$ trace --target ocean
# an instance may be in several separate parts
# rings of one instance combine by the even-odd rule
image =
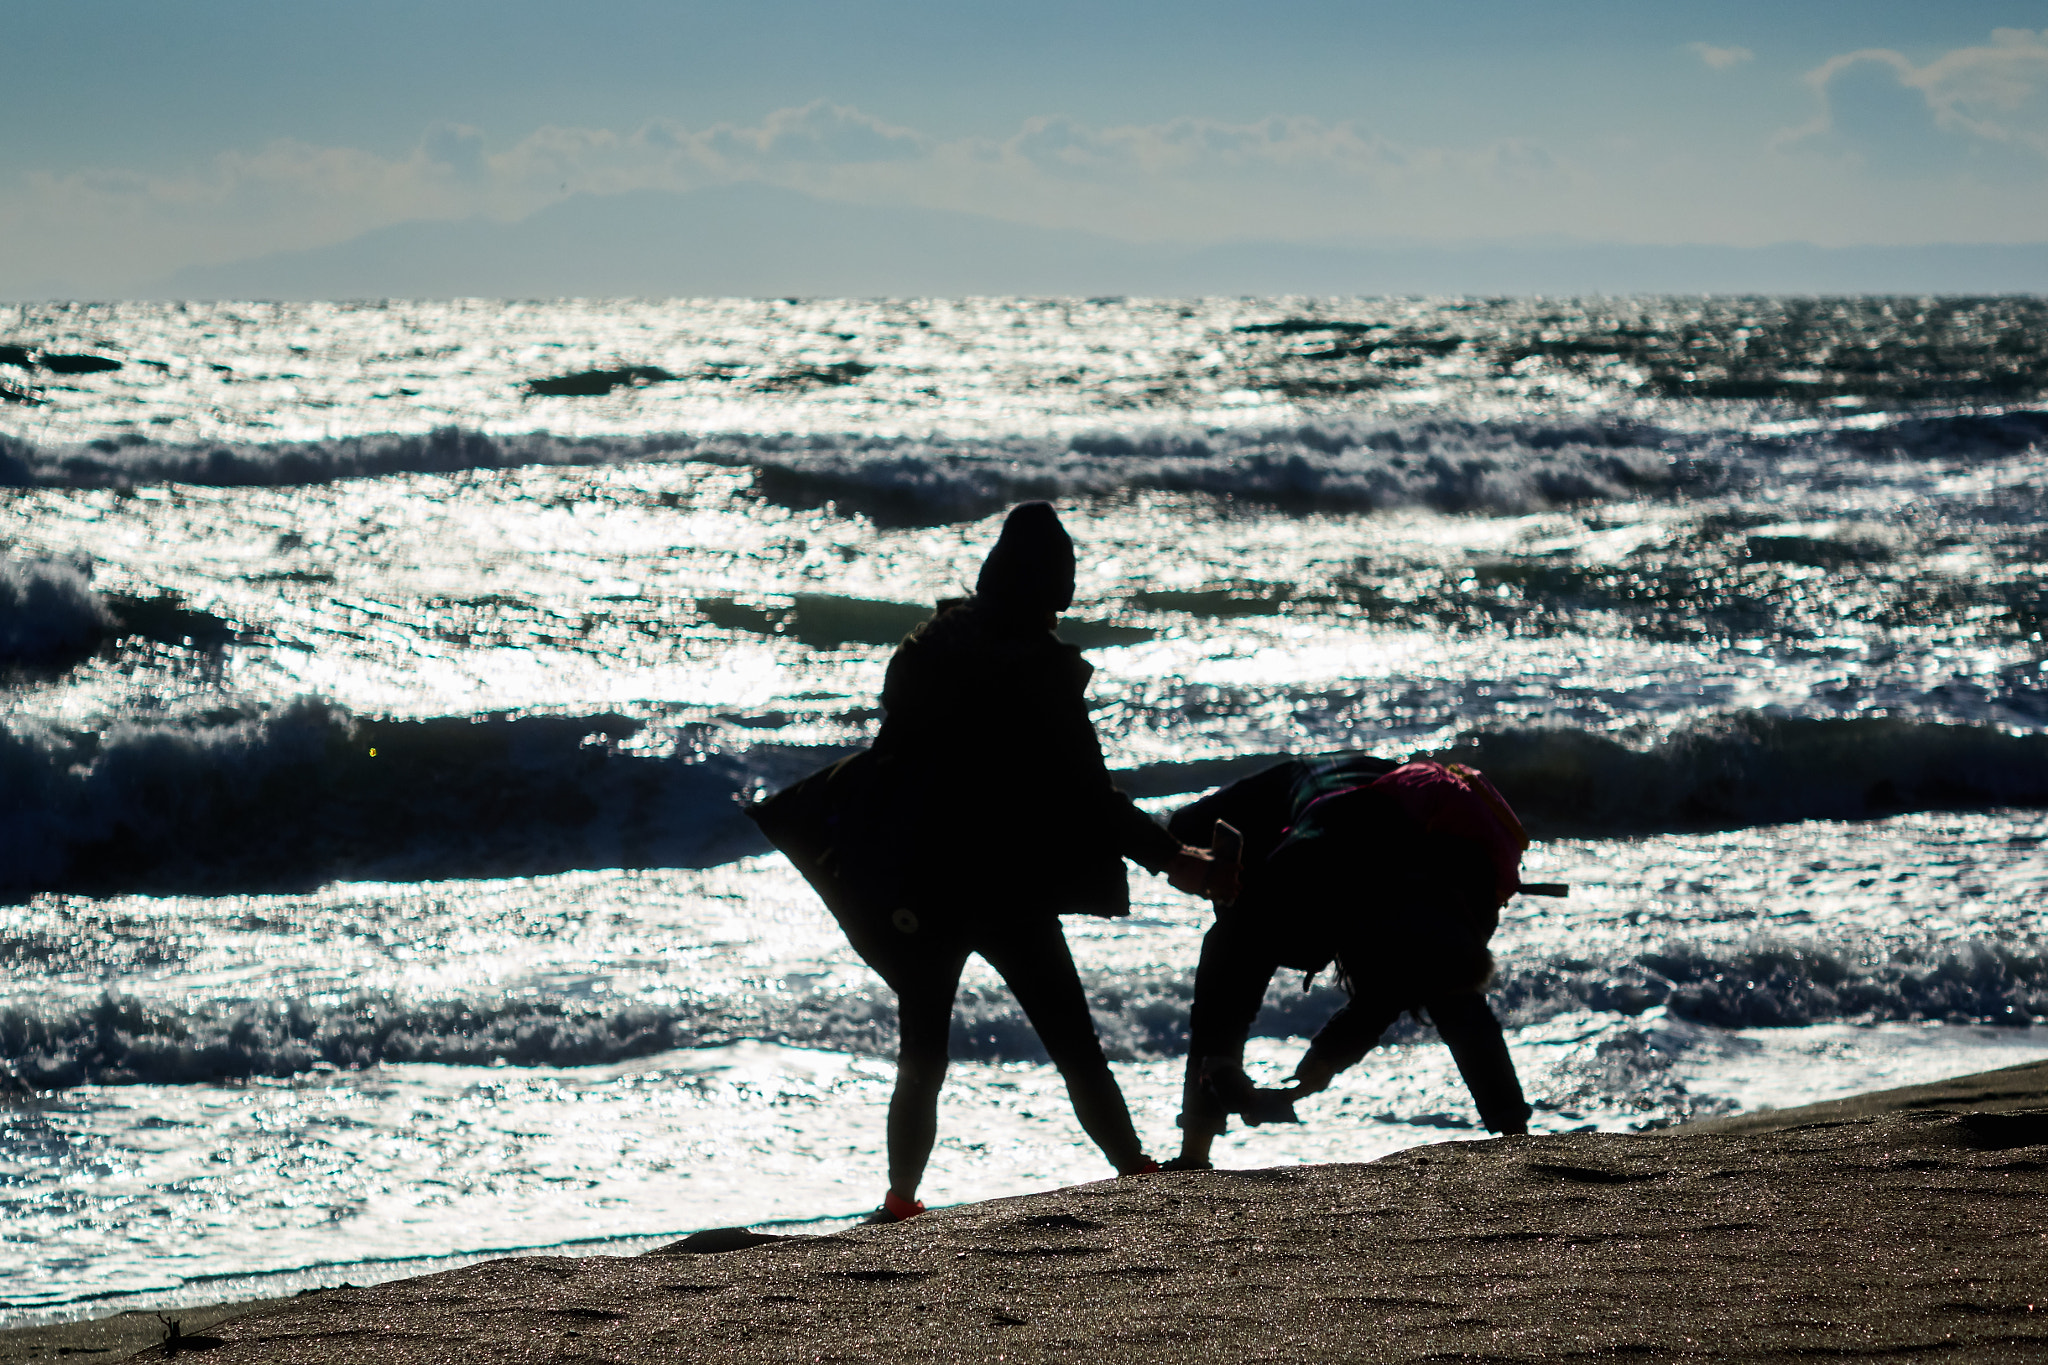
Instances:
[[[1543,1132],[1636,1130],[1751,1107],[1788,1105],[2048,1056],[2048,648],[2048,302],[2040,299],[1138,299],[26,305],[0,309],[0,1294],[5,1324],[371,1281],[489,1254],[561,1248],[631,1250],[710,1225],[834,1226],[880,1201],[893,1002],[738,806],[871,738],[889,649],[938,599],[965,589],[1013,501],[1052,497],[1080,547],[1080,589],[1061,633],[1088,651],[1102,745],[1125,786],[1159,814],[1287,754],[1452,752],[1494,777],[1536,835],[1524,876],[1571,883],[1571,897],[1509,904],[1492,995]],[[976,964],[964,984],[928,1202],[944,1205],[1108,1176],[1001,983]],[[1131,918],[1067,922],[1099,1024],[1147,1142],[1170,1155],[1203,906],[1134,869]],[[1216,1154],[1229,1167],[1354,1160],[1482,1132],[1444,1049],[1411,1023],[1285,1127],[1232,1131]],[[1277,1080],[1339,996],[1277,980],[1249,1054]]]

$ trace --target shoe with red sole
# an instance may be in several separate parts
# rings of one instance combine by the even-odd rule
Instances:
[[[865,1224],[884,1224],[906,1221],[926,1212],[926,1205],[921,1201],[901,1198],[893,1190],[886,1193],[883,1204],[864,1218]]]

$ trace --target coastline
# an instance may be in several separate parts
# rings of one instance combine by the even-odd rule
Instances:
[[[159,1358],[205,1349],[210,1363],[379,1361],[482,1356],[533,1360],[1030,1359],[1401,1359],[1454,1356],[1530,1361],[1583,1353],[1769,1359],[1822,1353],[1996,1360],[2048,1346],[2048,1060],[1944,1081],[1633,1135],[1590,1134],[1438,1144],[1369,1164],[1144,1176],[942,1210],[908,1224],[781,1239],[694,1238],[641,1256],[504,1258],[414,1279],[175,1312],[184,1350],[165,1344],[166,1326],[148,1313],[0,1332],[0,1365]]]

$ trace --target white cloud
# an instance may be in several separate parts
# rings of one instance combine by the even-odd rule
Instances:
[[[139,280],[183,264],[230,260],[294,247],[340,241],[405,217],[461,217],[488,187],[488,172],[439,158],[459,153],[461,140],[430,134],[428,142],[396,161],[353,148],[323,147],[282,139],[255,150],[223,152],[199,171],[180,175],[153,175],[127,170],[88,169],[61,176],[38,172],[25,178],[24,192],[0,201],[0,250],[15,258],[35,261],[45,274],[98,274],[124,266]]]
[[[1972,144],[2018,148],[2048,157],[2048,30],[1995,29],[1989,44],[1955,49],[1921,66],[1891,49],[1864,49],[1834,56],[1805,77],[1819,105],[1812,121],[1783,135],[1784,144],[1833,136],[1851,143],[1872,133],[1895,140],[1908,130],[1895,123],[1875,129],[1860,125],[1856,116],[1868,110],[1844,109],[1844,91],[1861,81],[1864,92],[1894,89],[1910,98],[1902,107],[1912,109],[1927,128],[1955,136],[1957,150]]]
[[[722,125],[698,137],[694,144],[727,165],[808,163],[853,164],[909,160],[929,152],[931,140],[911,130],[890,125],[852,108],[816,102],[806,106],[772,112],[760,127],[751,129]]]
[[[1091,129],[1067,118],[1030,119],[1019,133],[1001,144],[1001,153],[1053,174],[1173,174],[1208,168],[1273,166],[1367,173],[1402,164],[1407,157],[1384,139],[1360,133],[1349,121],[1331,124],[1316,119],[1270,117],[1251,124],[1230,124],[1207,119],[1179,118],[1162,124]]]
[[[1748,48],[1734,45],[1719,46],[1703,42],[1693,42],[1686,45],[1687,49],[1695,54],[1708,67],[1715,70],[1726,70],[1755,59],[1755,53]]]
[[[443,123],[430,128],[422,141],[421,149],[430,163],[446,167],[457,180],[466,183],[476,183],[485,179],[489,172],[482,133],[475,128],[457,124]]]
[[[1952,51],[1913,74],[1911,82],[1922,90],[1942,124],[1993,141],[2020,143],[2048,156],[2048,30],[1998,29],[1990,45]]]
[[[1467,149],[1404,147],[1345,122],[1273,117],[1244,124],[1188,117],[1150,125],[1090,126],[1064,116],[1030,119],[1011,137],[941,140],[840,105],[819,102],[773,112],[755,125],[650,123],[632,131],[548,126],[495,151],[476,128],[437,124],[402,158],[282,140],[250,152],[223,152],[201,171],[174,176],[101,169],[33,178],[26,194],[0,203],[0,250],[38,259],[49,274],[119,258],[143,281],[184,265],[221,263],[275,251],[330,245],[393,222],[483,215],[512,220],[575,193],[603,194],[759,180],[830,197],[964,210],[1139,239],[1210,241],[1235,237],[1320,238],[1439,232],[1446,224],[1413,212],[1420,205],[1568,193],[1576,175],[1567,162],[1530,140],[1511,138]]]
[[[2018,29],[1919,66],[1886,49],[1843,54],[1809,75],[1819,114],[1788,141],[1839,144],[1854,153],[1820,162],[1728,147],[1711,156],[1665,149],[1655,136],[1596,137],[1569,148],[1518,136],[1459,146],[1402,143],[1350,121],[1274,116],[1241,123],[1195,117],[1102,127],[1059,115],[1030,119],[1007,137],[939,137],[826,101],[778,110],[753,124],[652,122],[631,130],[544,126],[505,146],[462,124],[436,125],[402,156],[284,140],[218,155],[198,170],[173,174],[117,168],[34,175],[0,196],[0,298],[44,280],[95,281],[90,289],[111,295],[182,268],[334,244],[400,221],[484,216],[513,220],[568,197],[760,181],[846,201],[977,212],[1022,223],[1152,242],[1497,240],[1536,236],[1647,242],[2040,240],[2048,214],[2048,176],[1982,176],[1967,186],[1949,176],[1940,195],[1900,192],[1895,176],[1935,166],[1964,143],[2048,151],[2040,102],[2048,81],[2048,35]]]

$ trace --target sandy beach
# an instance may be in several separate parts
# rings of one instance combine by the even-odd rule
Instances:
[[[209,1363],[457,1360],[641,1361],[1096,1360],[1543,1360],[1594,1357],[1772,1360],[1813,1357],[2010,1361],[2048,1354],[2048,1062],[1921,1086],[1639,1135],[1590,1134],[1445,1144],[1406,1151],[1376,1163],[1135,1177],[940,1211],[906,1224],[785,1240],[707,1233],[643,1257],[506,1259],[369,1288],[340,1288],[272,1302],[176,1312],[180,1343],[150,1314],[0,1335],[0,1362],[157,1359],[203,1349]]]

